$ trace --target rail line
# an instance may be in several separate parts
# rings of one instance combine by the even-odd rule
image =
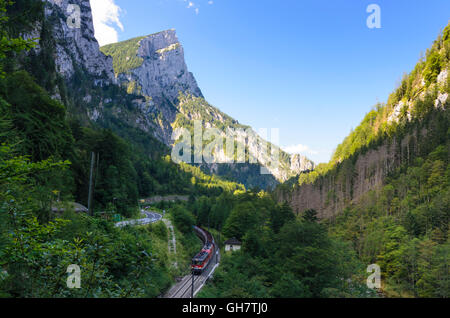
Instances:
[[[179,288],[174,294],[169,297],[171,298],[189,298],[191,297],[192,289],[192,275],[189,275],[184,277],[182,281],[182,285]],[[194,274],[194,287],[196,284],[201,278],[201,276],[195,276]]]
[[[219,253],[212,236],[209,232],[197,227],[194,227],[195,232],[203,242],[204,245],[200,253],[193,258],[193,263],[191,267],[192,274],[185,276],[181,281],[171,288],[165,296],[167,298],[188,298],[192,297],[192,289],[194,293],[193,297],[201,289],[212,274],[218,265],[219,257]],[[199,271],[199,256],[200,258],[202,268]],[[210,254],[205,256],[205,253]]]

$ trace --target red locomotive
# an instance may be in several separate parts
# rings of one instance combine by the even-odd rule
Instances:
[[[192,259],[191,269],[194,275],[201,275],[208,266],[212,258],[215,251],[215,246],[214,241],[212,235],[208,232],[200,228],[201,227],[194,226],[194,230],[196,233],[204,243],[202,250]]]

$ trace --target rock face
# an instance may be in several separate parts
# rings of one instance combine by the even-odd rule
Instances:
[[[139,47],[137,56],[143,59],[143,64],[139,67],[118,75],[119,82],[137,82],[142,89],[142,94],[153,98],[155,102],[161,102],[163,98],[168,98],[172,103],[176,101],[180,91],[186,94],[190,94],[196,97],[203,97],[202,93],[198,86],[193,74],[189,72],[185,62],[183,48],[176,35],[175,30],[171,29],[148,36],[139,41]]]
[[[52,32],[56,42],[55,62],[59,73],[69,79],[75,72],[76,67],[83,66],[87,72],[94,76],[99,78],[96,84],[114,82],[114,75],[112,62],[112,58],[104,55],[99,49],[99,45],[94,36],[94,31],[92,14],[89,0],[45,0],[45,15],[46,19],[52,27]],[[74,13],[74,9],[73,5],[78,6],[81,14],[80,19],[80,27],[73,26],[73,24],[68,23],[69,17]]]
[[[201,120],[204,128],[218,127],[223,137],[225,137],[229,129],[241,128],[246,130],[247,136],[237,136],[247,140],[247,151],[256,161],[248,164],[258,164],[264,167],[279,181],[283,181],[303,171],[313,169],[313,163],[303,156],[296,155],[291,157],[276,146],[269,145],[273,148],[278,148],[280,155],[280,161],[278,167],[271,164],[272,158],[260,147],[266,142],[253,131],[206,102],[192,73],[189,72],[184,59],[184,51],[176,35],[175,30],[171,29],[147,36],[126,41],[106,46],[100,49],[113,57],[115,65],[120,66],[121,73],[116,74],[118,83],[131,90],[135,90],[151,99],[154,111],[162,115],[159,119],[157,132],[160,138],[166,145],[173,146],[174,140],[171,139],[173,128],[186,127],[186,122],[190,126],[194,120]],[[250,169],[230,163],[227,170],[233,174],[237,171],[255,171],[254,167]],[[217,163],[209,165],[203,164],[209,171],[215,173],[220,170]],[[215,162],[224,162],[224,154],[218,151],[214,153]],[[275,186],[276,180],[266,181],[267,186]],[[131,52],[127,49],[135,44],[135,52]],[[132,63],[137,58],[141,60],[137,65]]]
[[[189,72],[184,58],[184,51],[182,46],[179,42],[175,30],[171,29],[143,37],[138,40],[136,56],[142,60],[142,64],[138,67],[129,69],[125,72],[116,74],[116,82],[120,85],[127,87],[129,91],[146,96],[150,103],[149,116],[157,118],[153,128],[155,137],[170,147],[173,143],[172,137],[173,125],[179,112],[177,108],[179,102],[178,97],[180,92],[195,97],[203,97],[202,93],[192,73]],[[130,56],[121,56],[122,60],[119,62],[126,64]],[[110,46],[121,45],[121,43],[109,45]],[[115,56],[108,58],[119,58]]]
[[[314,163],[311,161],[306,157],[302,155],[296,154],[295,154],[291,156],[291,166],[290,168],[295,174],[299,174],[306,171],[310,171],[314,169]]]
[[[116,55],[108,56],[102,52],[106,47],[100,48],[95,38],[91,8],[89,0],[43,0],[45,4],[45,24],[38,26],[31,36],[35,37],[44,31],[43,25],[50,31],[53,45],[53,54],[57,72],[65,79],[79,101],[73,108],[87,120],[110,126],[111,121],[137,128],[157,139],[169,147],[173,147],[172,135],[174,128],[190,126],[194,120],[201,120],[204,128],[218,128],[223,136],[227,131],[227,127],[248,129],[237,121],[206,102],[194,77],[189,71],[185,62],[183,49],[173,29],[138,38],[114,44],[112,48]],[[255,139],[247,144],[247,151],[254,161],[246,163],[205,163],[201,165],[205,171],[230,177],[248,186],[271,187],[305,170],[310,170],[313,165],[307,158],[299,156],[291,157],[280,149],[280,164],[274,167],[270,164],[272,160],[260,147],[265,141],[249,128],[250,135]],[[79,8],[80,12],[79,27],[73,23],[74,12]],[[81,71],[87,83],[76,83]],[[216,159],[224,159],[224,154],[219,151],[213,153]],[[271,174],[261,174],[260,167],[266,167]],[[122,66],[120,73],[113,67],[117,62]],[[57,90],[53,97],[62,99]],[[120,90],[110,86],[122,86]],[[38,54],[41,47],[35,49]]]

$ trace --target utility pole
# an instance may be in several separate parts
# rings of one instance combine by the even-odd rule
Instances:
[[[90,177],[89,184],[88,204],[88,207],[89,215],[94,216],[92,204],[93,192],[93,177],[95,158],[95,154],[96,153],[92,152],[91,157]]]
[[[217,244],[216,249],[216,265],[218,262],[218,256],[220,252],[220,238],[221,230],[222,226],[220,225],[219,224],[218,236],[218,240],[216,246]]]
[[[216,246],[215,251],[215,264],[219,263],[218,262],[218,252],[219,250]]]
[[[221,234],[222,224],[219,225],[218,238],[218,242],[217,244],[220,251],[221,238]]]
[[[193,271],[191,275],[192,275],[191,291],[191,298],[194,298],[194,274]]]

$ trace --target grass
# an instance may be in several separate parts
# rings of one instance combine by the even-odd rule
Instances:
[[[113,58],[113,65],[116,76],[119,74],[125,73],[130,70],[140,67],[143,63],[143,59],[137,55],[138,50],[140,46],[140,41],[147,36],[141,36],[121,42],[107,45],[100,48],[100,49],[104,54]]]
[[[165,218],[170,220],[174,229],[175,236],[176,240],[176,254],[170,253],[168,256],[169,262],[172,264],[176,262],[178,264],[178,268],[171,267],[171,273],[175,276],[184,276],[190,273],[190,266],[191,260],[194,255],[201,250],[202,246],[201,240],[195,235],[194,230],[190,233],[184,234],[179,231],[176,227],[170,210],[166,210]],[[169,229],[167,229],[168,234],[166,244],[166,250],[168,247],[168,240],[171,239],[171,235]]]
[[[161,31],[150,35],[137,37],[124,41],[103,46],[100,49],[104,54],[113,58],[113,66],[116,76],[120,74],[125,73],[131,70],[142,66],[144,60],[137,55],[138,50],[140,46],[140,41],[146,38],[162,33],[167,31]],[[177,48],[181,45],[179,43],[175,43],[164,49],[158,50],[158,53],[161,54]],[[133,90],[133,93],[139,92],[139,87],[128,87],[128,90]]]

